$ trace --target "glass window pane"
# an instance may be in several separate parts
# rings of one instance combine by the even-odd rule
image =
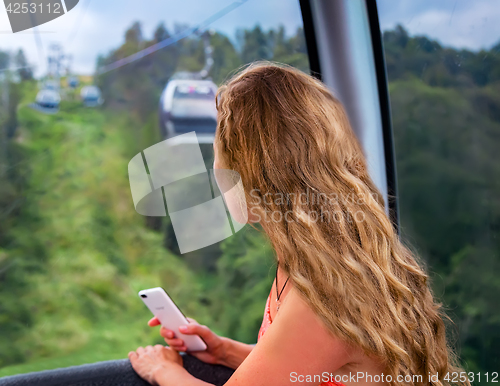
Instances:
[[[473,2],[447,1],[394,1],[378,0],[378,5],[388,74],[394,134],[402,236],[417,249],[429,266],[435,293],[443,302],[456,325],[454,329],[457,348],[468,370],[484,374],[480,382],[486,382],[485,372],[498,371],[500,364],[500,282],[497,274],[500,270],[500,187],[499,183],[500,169],[500,39],[498,2],[488,0]]]
[[[10,24],[9,14],[1,12],[0,59],[0,376],[121,358],[139,346],[163,342],[157,330],[146,326],[151,314],[137,295],[141,289],[163,286],[185,314],[209,326],[218,334],[255,344],[272,280],[273,252],[260,233],[247,226],[232,237],[196,251],[181,255],[170,216],[142,216],[135,209],[127,172],[131,159],[143,161],[147,149],[165,139],[196,131],[205,167],[211,170],[213,162],[212,140],[216,124],[215,96],[218,86],[244,64],[260,59],[283,62],[310,72],[298,0],[285,2],[256,0],[246,2],[186,0],[182,2],[166,1],[81,1],[64,13],[43,24],[14,33],[21,25]],[[154,196],[156,208],[163,207],[163,192]],[[151,170],[141,163],[147,185]],[[211,189],[200,189],[200,193],[213,194]]]

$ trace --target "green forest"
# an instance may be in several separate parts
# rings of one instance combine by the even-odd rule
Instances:
[[[186,314],[213,329],[216,333],[249,343],[255,343],[274,273],[273,251],[263,234],[249,226],[217,245],[179,256],[168,217],[144,217],[134,211],[127,173],[128,161],[142,150],[162,140],[158,124],[158,102],[164,86],[176,71],[201,71],[205,60],[201,36],[191,36],[123,67],[99,75],[98,69],[165,39],[172,34],[161,24],[150,38],[143,36],[141,24],[135,22],[125,33],[123,45],[97,59],[95,79],[81,77],[82,85],[93,82],[101,88],[105,103],[97,108],[84,107],[78,98],[78,90],[66,92],[57,113],[50,116],[30,108],[37,92],[37,83],[28,69],[17,70],[0,85],[0,175],[0,376],[120,358],[141,345],[164,343],[157,330],[146,326],[151,314],[136,295],[140,289],[163,286]],[[411,36],[401,26],[383,33],[396,153],[402,237],[426,262],[434,292],[455,322],[449,333],[467,371],[498,371],[500,367],[500,277],[500,153],[500,44],[486,51],[472,52],[443,46],[425,36]],[[306,72],[310,71],[302,28],[288,38],[283,27],[264,31],[258,26],[250,30],[238,30],[238,48],[224,35],[214,31],[210,36],[214,62],[209,74],[217,85],[229,78],[240,65],[262,58],[287,63]],[[13,58],[0,51],[0,69],[8,67],[9,58],[22,65],[26,60],[21,50]]]

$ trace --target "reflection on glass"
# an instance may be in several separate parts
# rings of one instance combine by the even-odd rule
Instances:
[[[456,346],[468,370],[477,374],[474,383],[487,383],[485,373],[498,371],[500,356],[500,282],[497,274],[500,270],[500,210],[499,159],[500,135],[500,38],[498,4],[494,1],[480,1],[475,4],[455,1],[433,2],[394,2],[378,0],[382,28],[391,101],[399,191],[402,235],[408,242],[417,247],[429,266],[435,292],[441,298],[455,324],[454,331]],[[481,372],[482,378],[478,379],[477,372]]]
[[[149,312],[137,298],[137,292],[143,288],[164,287],[183,311],[220,334],[254,344],[273,275],[269,272],[273,254],[261,235],[248,226],[222,242],[182,255],[169,216],[143,216],[135,211],[127,174],[129,162],[133,159],[144,168],[141,152],[172,136],[195,131],[206,171],[213,168],[212,140],[216,122],[214,94],[219,84],[243,64],[260,59],[277,60],[309,72],[309,67],[298,1],[286,2],[248,1],[228,10],[226,1],[145,2],[79,2],[72,11],[35,29],[18,34],[1,33],[0,50],[0,376],[120,358],[144,343],[162,343],[156,329],[148,328]],[[169,99],[161,96],[170,83],[178,86]],[[41,105],[58,101],[57,109]],[[156,175],[151,168],[143,172]]]

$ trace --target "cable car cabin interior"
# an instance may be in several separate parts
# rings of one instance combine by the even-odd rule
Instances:
[[[347,118],[329,121],[336,131],[342,122],[352,128],[352,146],[327,143],[324,154],[315,158],[314,147],[300,157],[312,181],[331,154],[347,154],[356,147],[362,152],[374,195],[368,204],[354,200],[363,190],[350,189],[343,214],[356,207],[360,213],[378,204],[375,217],[387,225],[365,234],[358,218],[345,225],[359,258],[348,267],[361,266],[363,257],[385,252],[396,265],[406,260],[406,269],[392,272],[395,281],[409,279],[398,291],[403,298],[409,290],[417,303],[393,306],[411,313],[418,308],[417,286],[427,286],[429,297],[442,305],[450,319],[435,319],[427,302],[418,320],[403,319],[385,323],[414,337],[404,343],[421,348],[424,368],[452,368],[439,360],[457,355],[457,381],[461,385],[497,383],[500,364],[500,282],[495,274],[500,268],[499,142],[500,138],[500,14],[495,0],[476,1],[302,0],[185,1],[181,4],[65,1],[64,13],[49,20],[15,13],[15,4],[5,8],[12,31],[1,32],[0,63],[0,385],[122,385],[164,384],[141,367],[160,350],[180,362],[189,374],[212,385],[232,384],[253,374],[258,384],[260,373],[240,365],[268,346],[263,333],[278,334],[280,322],[270,314],[293,312],[279,296],[290,296],[300,266],[280,251],[289,245],[274,239],[270,226],[249,211],[238,212],[248,177],[223,164],[238,157],[215,157],[217,139],[241,147],[233,131],[217,138],[218,112],[216,98],[219,89],[255,62],[280,63],[305,73],[312,87],[325,87],[343,107]],[[171,320],[151,315],[166,307],[209,327],[197,333],[207,345],[214,336],[234,348],[233,362],[196,354],[178,342],[164,328]],[[305,130],[292,137],[283,134],[267,152],[250,160],[270,166],[263,179],[278,190],[288,171],[279,168],[309,135]],[[289,108],[299,99],[308,113],[325,111],[322,104],[311,105],[305,93],[286,100],[263,99],[242,107],[251,110],[241,125],[251,125],[262,105]],[[299,230],[289,223],[275,229],[295,235],[290,245],[310,245],[301,254],[319,259],[331,242],[305,242],[301,236],[314,226],[308,222]],[[450,385],[450,374],[428,372],[429,380],[401,379],[381,381],[387,385],[416,384]],[[331,379],[315,379],[308,384],[350,386],[356,384],[333,372]],[[159,291],[163,304],[150,304],[137,293],[149,288]],[[277,82],[262,78],[263,93],[279,92],[289,77]],[[408,360],[401,354],[394,353],[390,374],[403,371]],[[349,165],[350,181],[363,181],[361,161]],[[271,163],[272,152],[292,139],[297,147],[280,152],[281,160]],[[289,373],[281,384],[306,381],[305,374]],[[298,116],[282,120],[290,131],[302,126]],[[421,347],[438,347],[446,340],[448,354],[434,354]],[[375,281],[352,276],[347,285],[364,286]],[[363,296],[353,290],[343,294],[355,302]],[[361,312],[375,302],[369,297],[356,309]],[[272,208],[269,193],[259,192],[259,196]],[[246,131],[245,140],[257,131],[259,122]],[[344,319],[340,310],[336,319],[328,319],[332,326]],[[261,135],[258,141],[263,147],[272,136]],[[311,365],[325,357],[310,353]],[[358,316],[355,328],[371,322]],[[238,121],[233,114],[225,114],[226,123]],[[234,96],[252,92],[252,87],[242,88]],[[303,337],[319,336],[318,328]],[[317,165],[305,165],[313,159],[322,159]],[[341,182],[346,173],[333,173]],[[343,167],[355,159],[347,156]],[[321,144],[319,134],[310,136]],[[354,340],[351,329],[344,334]]]

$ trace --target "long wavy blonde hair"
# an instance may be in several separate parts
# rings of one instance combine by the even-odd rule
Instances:
[[[442,379],[448,373],[464,371],[457,366],[457,357],[446,342],[444,318],[448,318],[433,298],[427,275],[417,257],[400,239],[384,208],[384,199],[368,174],[366,162],[362,149],[351,127],[343,107],[322,82],[288,65],[266,61],[259,61],[250,64],[219,88],[216,97],[218,116],[215,142],[221,166],[237,171],[241,176],[247,202],[253,214],[258,215],[263,228],[280,258],[280,267],[288,274],[296,289],[334,335],[362,348],[366,354],[380,358],[385,364],[392,378],[392,385],[412,384],[398,381],[398,376],[422,375],[422,384],[445,385],[452,383]],[[439,381],[431,382],[428,375],[438,374]],[[471,386],[468,380],[456,384]]]

